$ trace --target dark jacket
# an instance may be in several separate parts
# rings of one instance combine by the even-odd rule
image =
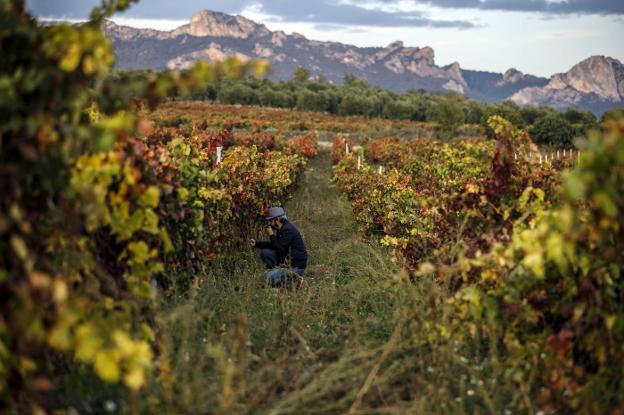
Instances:
[[[301,235],[297,228],[287,220],[283,219],[283,226],[274,235],[270,236],[270,241],[256,241],[255,247],[261,249],[272,249],[276,251],[278,258],[278,263],[284,263],[290,255],[291,265],[293,267],[305,269],[307,265],[307,252],[305,244]]]

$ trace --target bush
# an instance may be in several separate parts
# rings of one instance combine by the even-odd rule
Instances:
[[[293,101],[289,95],[283,92],[270,89],[264,89],[260,94],[260,105],[267,106],[279,108],[289,108],[293,106]]]
[[[521,110],[516,107],[513,107],[509,105],[502,104],[498,105],[490,105],[485,109],[483,119],[482,117],[481,124],[486,132],[487,137],[492,139],[496,137],[495,132],[490,127],[488,121],[492,116],[499,116],[512,123],[513,126],[517,128],[522,128],[526,125],[522,115],[521,114]]]
[[[400,100],[390,100],[383,106],[383,116],[392,119],[410,119],[412,115],[413,111],[412,107],[408,101]]]
[[[259,100],[255,90],[245,85],[238,83],[233,85],[229,83],[225,83],[220,87],[217,98],[222,104],[231,104],[252,105],[257,104]]]
[[[351,115],[355,115],[368,116],[372,114],[374,104],[372,100],[365,96],[349,91],[343,96],[342,100],[338,106],[338,114],[347,116]]]
[[[306,89],[299,93],[297,97],[296,109],[302,111],[310,111],[323,112],[326,110],[327,104],[324,93],[316,93]]]
[[[534,141],[538,144],[551,145],[560,148],[569,148],[573,146],[574,130],[569,122],[560,114],[553,114],[538,118],[530,129],[530,133]]]
[[[457,100],[450,98],[441,98],[436,100],[430,108],[428,114],[428,119],[437,123],[439,127],[439,134],[441,138],[448,139],[452,138],[456,135],[457,129],[460,125],[464,123],[464,113],[461,105]]]
[[[624,119],[624,108],[616,108],[607,111],[603,114],[601,118],[600,123],[603,127],[605,127],[610,123],[616,122],[619,120]]]

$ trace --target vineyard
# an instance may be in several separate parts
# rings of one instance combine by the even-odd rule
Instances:
[[[104,19],[130,5],[128,1],[105,1],[84,25],[39,25],[27,14],[21,1],[0,1],[0,194],[0,411],[9,414],[141,413],[270,414],[404,414],[418,413],[497,414],[624,414],[624,230],[624,120],[613,120],[567,151],[537,148],[528,133],[499,116],[490,117],[487,132],[475,125],[462,125],[452,140],[437,140],[436,124],[180,101],[183,97],[221,81],[261,75],[267,70],[264,62],[231,60],[198,64],[189,70],[110,79],[113,54],[99,27]],[[264,270],[246,239],[265,237],[264,213],[269,206],[283,206],[304,235],[311,257],[302,289],[271,289],[263,286]]]
[[[510,387],[508,401],[516,407],[505,411],[553,413],[566,412],[595,413],[621,413],[623,392],[622,305],[622,211],[621,162],[624,152],[624,123],[614,124],[605,135],[594,134],[582,147],[587,152],[571,172],[565,169],[578,163],[576,157],[545,163],[529,158],[536,150],[529,137],[501,118],[490,119],[497,141],[456,141],[450,144],[424,140],[402,143],[396,140],[375,140],[354,153],[347,150],[355,144],[339,138],[333,142],[334,180],[350,200],[357,221],[368,236],[392,248],[405,259],[411,282],[430,278],[437,286],[431,302],[430,319],[417,316],[411,323],[420,336],[412,346],[436,359],[440,348],[452,346],[460,364],[454,368],[461,376],[456,401],[460,407],[483,406],[488,412],[499,413],[497,400],[501,398],[502,385],[495,385],[498,391],[495,395],[483,379],[492,379]]]

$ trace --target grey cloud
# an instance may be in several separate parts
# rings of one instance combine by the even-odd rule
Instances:
[[[459,8],[489,10],[514,11],[523,12],[536,12],[550,14],[591,14],[614,15],[620,15],[624,14],[624,0],[565,0],[561,1],[533,0],[412,0],[417,4],[425,4],[438,7],[447,8]],[[385,3],[395,3],[395,0],[381,0]]]
[[[316,1],[276,0],[274,1],[265,1],[262,6],[262,10],[268,14],[278,16],[285,21],[302,22],[331,25],[394,27],[423,27],[468,29],[474,27],[472,23],[465,21],[453,21],[433,20],[428,18],[420,12],[389,12],[365,9],[352,4],[338,4],[330,0]]]
[[[205,9],[233,14],[252,4],[259,4],[263,12],[286,22],[305,22],[320,25],[394,27],[420,27],[468,29],[475,27],[471,22],[457,20],[449,21],[431,19],[419,12],[388,12],[380,10],[368,10],[353,4],[338,4],[331,0],[314,0],[310,1],[290,0],[230,0],[205,1],[189,0],[143,0],[131,7],[123,16],[139,18],[164,19],[188,19],[197,10]],[[27,0],[27,6],[37,16],[75,18],[85,18],[93,6],[99,4],[99,0]]]
[[[126,12],[119,15],[127,17],[154,19],[179,19],[188,20],[194,12],[204,9],[218,11],[231,14],[240,12],[243,7],[252,2],[247,0],[160,0],[142,0],[132,5]],[[26,0],[27,7],[35,16],[76,18],[87,18],[92,8],[100,4],[100,0]]]

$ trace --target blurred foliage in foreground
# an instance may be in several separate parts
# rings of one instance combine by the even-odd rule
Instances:
[[[123,384],[133,395],[146,383],[146,374],[153,369],[155,335],[151,319],[152,278],[165,270],[165,253],[176,250],[162,221],[164,191],[150,164],[145,162],[142,152],[148,144],[134,139],[149,133],[149,123],[128,110],[145,105],[152,105],[171,93],[183,96],[224,78],[261,74],[267,69],[263,62],[229,60],[216,64],[199,63],[188,71],[138,76],[112,82],[108,76],[114,61],[111,45],[100,30],[102,19],[129,6],[130,0],[109,0],[93,11],[89,21],[80,25],[64,24],[41,26],[27,13],[22,0],[0,0],[0,244],[0,406],[24,413],[58,408],[53,385],[54,377],[74,363],[93,370],[104,381]],[[203,199],[209,207],[223,196],[212,176],[179,177],[199,171],[199,156],[194,156],[178,141],[168,146],[173,159],[168,167],[173,180],[186,180],[185,185],[199,184],[203,186],[177,195]],[[287,188],[300,162],[287,158],[279,164],[285,168],[275,173],[275,195]],[[203,219],[200,202],[196,200],[193,207],[195,225]],[[231,166],[233,174],[242,167]],[[196,165],[181,165],[185,161]]]
[[[387,141],[367,149],[368,156],[386,164],[390,171],[382,176],[365,163],[359,169],[353,153],[344,155],[344,142],[335,142],[335,180],[350,199],[358,220],[368,233],[395,247],[407,260],[415,284],[430,278],[449,291],[430,296],[431,311],[412,318],[414,335],[410,346],[427,361],[438,361],[443,348],[454,347],[469,377],[482,379],[456,401],[486,408],[488,413],[496,413],[494,402],[509,393],[506,405],[514,413],[557,413],[620,414],[624,409],[624,227],[624,119],[608,120],[605,133],[595,132],[579,144],[583,155],[575,168],[561,172],[522,160],[527,148],[533,145],[529,136],[498,116],[489,120],[498,138],[495,152],[485,142],[459,141],[447,145],[421,141],[404,144]],[[482,387],[484,377],[502,383],[493,393]],[[438,382],[450,383],[451,371],[438,374]],[[416,384],[412,389],[428,388],[427,384]]]

